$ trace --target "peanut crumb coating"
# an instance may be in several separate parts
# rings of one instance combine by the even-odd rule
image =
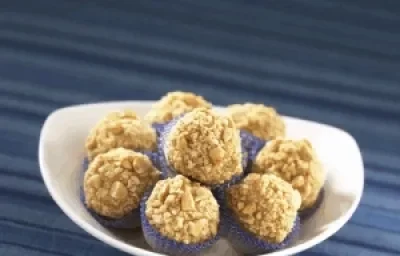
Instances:
[[[311,144],[308,140],[293,140],[275,139],[266,144],[257,156],[253,165],[252,170],[253,172],[262,173],[271,173],[280,177],[291,184],[292,184],[293,188],[299,191],[302,198],[302,202],[301,209],[309,208],[314,204],[323,185],[324,184],[325,176],[322,166]]]
[[[292,230],[301,202],[300,194],[290,186],[291,185],[275,175],[269,174],[261,174],[251,173],[240,183],[229,188],[227,194],[227,199],[228,205],[233,212],[235,216],[244,228],[258,237],[263,240],[272,243],[279,243],[283,241]]]
[[[237,127],[246,131],[262,139],[267,140],[285,136],[286,130],[284,121],[274,108],[265,106],[261,104],[245,103],[246,104],[234,104],[227,107],[227,110],[234,122]]]
[[[198,108],[182,117],[171,130],[166,141],[166,156],[170,165],[179,173],[207,185],[211,185],[222,184],[227,181],[231,180],[233,176],[243,173],[242,164],[242,155],[239,131],[234,125],[232,120],[227,116],[220,115],[210,109]]]
[[[193,109],[201,107],[206,108],[211,108],[212,105],[201,96],[189,92],[176,91],[170,92],[163,96],[158,102],[154,104],[152,108],[148,113],[145,118],[147,122],[154,123],[165,123],[184,113],[192,111]]]
[[[86,149],[89,160],[93,160],[96,155],[107,152],[111,149],[121,147],[134,150],[154,150],[156,146],[156,134],[154,130],[151,126],[140,119],[135,112],[128,110],[122,111],[110,112],[105,118],[98,122],[90,132],[85,144]]]
[[[209,189],[191,181],[182,175],[178,175],[173,178],[159,181],[154,188],[146,204],[146,208],[145,213],[151,225],[163,235],[173,240],[187,244],[199,243],[215,237],[217,233],[219,224],[219,205]]]
[[[117,219],[122,217],[138,207],[140,203],[141,198],[146,190],[156,183],[159,179],[160,173],[152,164],[149,158],[143,154],[122,148],[118,148],[110,150],[106,153],[100,154],[91,162],[84,176],[84,184],[85,202],[88,207],[100,215],[111,218]]]

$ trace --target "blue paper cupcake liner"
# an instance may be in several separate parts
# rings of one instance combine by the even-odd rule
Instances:
[[[139,206],[131,212],[119,219],[115,219],[99,215],[94,211],[88,207],[85,201],[85,195],[83,187],[81,185],[80,190],[80,199],[82,203],[91,216],[98,222],[102,225],[106,227],[121,229],[132,229],[139,228],[141,224],[140,221],[140,211]],[[89,164],[88,158],[84,158],[83,165],[82,179],[83,181],[83,176],[87,169]]]
[[[152,126],[155,131],[156,131],[157,137],[162,133],[163,128],[165,124],[163,123],[153,123]]]
[[[300,230],[300,219],[298,215],[296,217],[292,231],[288,235],[282,242],[278,243],[271,243],[260,239],[250,232],[244,229],[240,223],[235,219],[233,212],[229,208],[226,202],[225,197],[225,193],[218,194],[220,204],[221,218],[222,222],[221,227],[221,235],[227,238],[230,242],[232,246],[235,250],[244,254],[262,254],[271,252],[282,249],[290,245],[298,235]]]
[[[246,170],[246,173],[250,173],[252,165],[257,155],[265,145],[267,142],[257,137],[246,131],[242,130],[240,130],[240,134],[242,145],[246,151],[248,155],[248,162]]]
[[[89,161],[87,157],[85,157],[82,164],[82,168],[83,172],[82,173],[84,174],[88,168],[90,162]]]
[[[299,211],[299,215],[301,219],[302,223],[303,222],[309,219],[319,208],[324,200],[325,192],[324,188],[322,188],[319,193],[318,197],[316,201],[312,207]]]
[[[249,154],[249,158],[250,160],[254,160],[254,159],[258,153],[264,146],[266,142],[266,141],[244,130],[240,130],[240,135],[242,142],[243,145],[246,150],[248,150]]]
[[[177,171],[176,171],[169,165],[164,152],[165,147],[166,143],[166,139],[170,131],[183,115],[178,117],[165,124],[159,137],[158,144],[158,154],[155,155],[159,158],[156,161],[159,165],[163,178],[173,177],[177,175]],[[213,192],[223,190],[228,187],[237,183],[242,180],[245,175],[245,171],[247,167],[248,161],[248,152],[242,144],[242,162],[243,172],[240,174],[234,176],[229,180],[222,184],[214,185],[205,184],[191,177],[187,177],[194,181],[201,183],[206,186],[210,188]]]
[[[172,255],[198,255],[205,252],[209,248],[219,240],[219,233],[213,238],[201,243],[193,244],[185,244],[168,238],[159,233],[157,230],[155,230],[149,222],[145,213],[146,207],[146,203],[150,194],[151,193],[146,193],[141,202],[140,209],[140,214],[142,225],[142,229],[144,237],[147,243],[157,252]]]

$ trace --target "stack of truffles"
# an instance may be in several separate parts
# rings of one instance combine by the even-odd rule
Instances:
[[[168,93],[157,102],[142,120],[133,110],[121,110],[110,113],[96,124],[89,133],[85,146],[89,165],[85,171],[82,189],[82,200],[89,212],[98,222],[107,227],[130,229],[140,227],[147,242],[155,251],[172,255],[196,255],[208,249],[221,237],[227,238],[235,249],[245,254],[265,253],[281,249],[289,245],[297,235],[302,221],[310,217],[322,201],[325,174],[312,146],[308,140],[293,140],[285,138],[286,131],[284,121],[274,108],[252,103],[229,105],[225,112],[213,110],[211,103],[199,96],[192,93],[176,91]]]

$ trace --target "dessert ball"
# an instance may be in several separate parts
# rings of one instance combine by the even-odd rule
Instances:
[[[246,131],[264,140],[267,140],[285,136],[285,124],[283,120],[279,115],[274,108],[265,106],[261,104],[246,103],[244,104],[236,104],[228,106],[227,110],[229,114],[232,118],[235,124],[238,128]]]
[[[165,145],[162,146],[168,163],[176,172],[191,178],[206,185],[216,185],[225,183],[229,181],[234,177],[243,173],[241,139],[240,141],[239,130],[235,127],[231,118],[217,113],[210,109],[198,108],[188,113],[174,123],[172,123],[165,133]]]
[[[300,207],[301,203],[301,198],[299,193],[291,187],[289,183],[274,175],[268,174],[256,174],[252,173],[245,178],[242,183],[235,185],[228,189],[227,198],[228,205],[233,212],[238,221],[249,231],[263,240],[273,243],[279,243],[283,241],[292,230],[296,219],[297,211]]]
[[[320,191],[324,184],[325,176],[322,166],[311,144],[308,140],[294,140],[276,139],[268,142],[256,157],[252,167],[252,171],[258,173],[271,173],[280,177],[291,184],[293,188],[299,191],[302,199],[301,209],[310,208],[316,201]]]
[[[146,204],[146,215],[150,224],[156,228],[160,233],[173,240],[188,244],[201,242],[214,237],[217,233],[219,221],[219,207],[211,192],[208,188],[202,186],[198,183],[194,183],[181,175],[176,176],[176,177],[161,181],[157,183]]]
[[[298,192],[293,189],[291,185],[275,175],[269,174],[260,174],[250,173],[242,182],[227,189],[225,198],[226,202],[222,209],[222,217],[227,223],[227,236],[233,246],[239,251],[246,254],[260,253],[264,253],[285,247],[290,243],[298,231],[298,223],[297,212],[301,203],[301,198]]]
[[[128,110],[115,112],[110,113],[98,123],[96,125],[90,132],[85,145],[87,153],[88,159],[92,160],[99,154],[107,152],[111,149],[122,147],[123,148],[139,151],[146,150],[155,150],[156,146],[156,132],[151,126],[140,119],[135,112]]]
[[[151,123],[165,123],[183,114],[191,111],[196,108],[200,107],[207,108],[211,108],[211,104],[202,97],[193,93],[187,92],[175,91],[168,93],[159,100],[151,109],[146,116],[146,120]]]
[[[148,157],[140,153],[121,148],[112,149],[106,153],[100,154],[90,163],[87,171],[85,171],[83,188],[85,197],[85,205],[99,215],[113,219],[119,219],[136,209],[139,209],[140,200],[146,190],[153,186],[159,178],[159,172],[154,167]]]
[[[159,181],[156,185],[148,198],[144,198],[141,208],[142,226],[145,238],[149,244],[157,251],[169,254],[187,255],[188,254],[196,253],[212,245],[218,238],[218,231],[220,219],[219,212],[219,207],[211,192],[208,188],[202,186],[198,183],[192,182],[182,175],[178,175],[173,178]]]

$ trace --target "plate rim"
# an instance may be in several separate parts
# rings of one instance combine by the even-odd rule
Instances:
[[[50,195],[57,205],[72,221],[86,232],[101,241],[111,246],[130,254],[148,256],[157,256],[164,255],[159,253],[150,251],[128,244],[108,235],[98,231],[93,227],[80,218],[78,214],[71,210],[64,201],[61,196],[51,184],[50,179],[50,169],[44,160],[44,151],[45,153],[44,140],[45,136],[48,132],[52,119],[53,119],[64,112],[73,111],[77,109],[90,108],[108,105],[145,105],[149,106],[155,102],[151,100],[127,100],[125,101],[107,101],[72,105],[60,108],[53,111],[49,114],[44,122],[40,132],[39,143],[38,156],[40,171],[46,187]],[[284,119],[303,121],[311,124],[323,126],[326,128],[333,129],[341,133],[348,138],[357,150],[357,160],[359,168],[359,174],[362,181],[356,195],[355,201],[344,215],[336,221],[334,225],[325,231],[313,238],[301,244],[280,251],[264,254],[262,255],[276,256],[292,255],[306,250],[326,240],[340,230],[349,220],[353,215],[358,207],[362,198],[364,189],[364,165],[360,149],[355,139],[349,133],[342,129],[334,126],[309,120],[283,115]],[[224,106],[213,105],[217,108],[224,108]]]

